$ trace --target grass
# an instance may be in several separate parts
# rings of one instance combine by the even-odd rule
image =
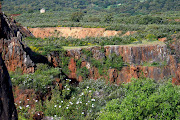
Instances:
[[[143,40],[142,43],[136,43],[138,44],[134,43],[126,45],[105,45],[108,46],[138,46],[151,45],[165,45],[165,43],[160,41],[151,41]],[[93,46],[71,46],[73,47],[69,46],[63,46],[64,51],[65,50],[68,50],[79,49],[92,47],[96,46],[100,46],[99,45],[95,45]]]
[[[95,47],[93,46],[71,46],[73,47],[67,46],[63,46],[63,49],[66,50],[81,49],[84,48]],[[95,46],[97,46],[96,44]]]

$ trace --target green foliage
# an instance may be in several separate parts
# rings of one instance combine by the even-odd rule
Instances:
[[[104,16],[104,21],[102,22],[106,22],[109,23],[113,21],[113,15],[112,14],[108,14]]]
[[[59,76],[60,72],[59,68],[54,68],[56,69],[47,66],[47,65],[42,64],[38,64],[37,67],[37,71],[34,73],[30,74],[26,74],[22,75],[17,73],[19,72],[14,72],[13,74],[13,72],[10,74],[12,83],[14,84],[12,85],[18,86],[22,89],[34,89],[36,91],[42,91],[40,92],[45,93],[47,92],[47,88],[52,86],[52,82],[54,81],[54,78]]]
[[[107,84],[102,80],[84,80],[84,81],[80,83],[78,87],[76,86],[69,85],[70,80],[68,79],[67,78],[64,85],[64,89],[61,91],[56,88],[54,90],[53,88],[51,100],[46,100],[43,104],[43,106],[39,101],[36,105],[36,110],[44,112],[45,116],[51,116],[55,119],[63,118],[64,119],[73,119],[77,120],[82,119],[92,119],[97,118],[97,114],[100,110],[106,103],[106,101],[108,101],[112,99],[112,98],[116,98],[124,95],[124,90],[118,86]]]
[[[146,37],[146,38],[148,41],[152,41],[157,40],[157,37],[156,36],[152,34],[148,34]]]
[[[70,20],[74,22],[80,22],[81,19],[82,21],[84,14],[81,12],[74,12],[76,13],[72,13]]]
[[[82,52],[85,56],[86,54],[87,59],[93,57],[92,51],[84,49],[82,49]]]
[[[119,99],[115,99],[107,103],[106,107],[100,114],[99,120],[100,119],[179,119],[179,114],[180,110],[179,108],[180,104],[179,100],[180,96],[179,91],[179,87],[175,86],[174,86],[169,82],[167,82],[163,84],[157,83],[152,80],[144,78],[145,79],[134,80],[130,83],[123,86],[127,89],[125,97],[126,96],[121,102]]]
[[[96,67],[97,68],[100,75],[104,75],[106,72],[105,73],[106,69],[104,58],[103,60],[97,60],[92,58],[91,61],[92,66]]]
[[[92,46],[99,45],[120,45],[129,44],[133,42],[135,40],[131,40],[135,37],[133,36],[115,37],[115,36],[113,37],[108,37],[90,38],[90,37],[82,39],[72,38],[68,37],[70,38],[59,37],[61,38],[48,38],[44,39],[36,38],[26,38],[24,39],[25,43],[29,46],[31,46],[30,48],[34,51],[44,55],[46,55],[53,51],[60,52],[64,52],[62,48],[62,46],[85,46],[94,45]],[[91,54],[90,52],[89,55]]]
[[[80,67],[82,68],[78,68],[76,73],[78,77],[79,76],[82,76],[84,80],[85,79],[88,78],[89,74],[89,70],[85,67]]]
[[[100,18],[94,17],[90,17],[89,19],[88,17],[88,22],[100,22],[102,20]]]
[[[164,22],[162,19],[163,18],[158,17],[144,16],[142,17],[140,17],[138,23],[139,24],[160,24]]]
[[[60,58],[60,67],[61,67],[63,72],[67,75],[69,74],[69,70],[68,66],[70,61],[70,57],[68,57],[61,53]]]
[[[82,49],[82,52],[84,56],[85,54],[84,58],[86,58],[85,60],[89,62],[90,62],[91,66],[96,67],[98,70],[100,75],[102,75],[106,74],[107,70],[110,68],[114,68],[118,70],[121,70],[122,66],[123,68],[124,63],[121,56],[120,55],[118,56],[114,53],[110,54],[109,56],[105,57],[104,58],[100,60],[95,60],[97,59],[93,58],[93,54],[90,50]],[[88,77],[88,69],[85,67],[83,67],[83,69],[79,67],[77,70],[77,74],[79,75],[81,73],[84,77]],[[80,66],[81,59],[80,62],[78,59],[76,62],[77,67],[78,66]],[[104,53],[104,50],[100,51]]]
[[[105,63],[108,69],[109,68],[116,68],[117,70],[121,70],[121,69],[123,66],[123,61],[121,56],[119,55],[118,57],[115,53],[113,54],[112,54],[108,57],[107,58],[105,62]]]
[[[62,10],[67,11],[78,11],[79,9],[85,11],[106,11],[111,12],[122,13],[127,14],[125,13],[134,14],[144,14],[152,12],[167,11],[179,11],[179,7],[177,3],[180,1],[176,0],[163,0],[159,1],[145,0],[100,0],[87,1],[75,0],[56,0],[50,1],[46,0],[40,1],[36,1],[18,0],[7,0],[3,1],[3,10],[12,13],[19,13],[35,11],[39,11],[39,9],[44,8],[48,11],[58,11]]]

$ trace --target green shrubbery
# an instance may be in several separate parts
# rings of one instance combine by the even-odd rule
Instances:
[[[114,68],[118,70],[122,70],[120,69],[122,68],[124,63],[121,56],[120,55],[118,56],[114,53],[115,54],[111,54],[108,58],[107,56],[105,63],[105,66],[107,66],[107,68]]]
[[[107,103],[105,109],[101,111],[99,119],[107,120],[112,119],[129,119],[127,120],[136,119],[180,119],[180,114],[179,116],[180,110],[180,101],[179,103],[180,95],[179,90],[180,90],[178,86],[173,86],[172,83],[168,82],[162,84],[154,82],[153,80],[147,79],[137,79],[139,80],[134,80],[130,83],[123,86],[126,88],[126,91],[124,99],[115,99]]]
[[[36,106],[33,110],[34,112],[39,111],[43,111],[45,116],[50,116],[56,119],[76,119],[80,120],[87,119],[101,119],[106,120],[113,119],[179,119],[180,105],[179,98],[180,100],[179,86],[174,86],[169,82],[156,82],[153,80],[146,78],[140,78],[132,81],[131,83],[125,84],[119,86],[111,84],[107,84],[104,80],[85,80],[81,82],[78,86],[71,85],[68,83],[72,80],[68,79],[64,80],[63,84],[64,88],[63,90],[59,90],[57,86],[52,90],[52,94],[51,99],[47,99],[43,102],[41,101],[37,101],[35,106]],[[26,105],[24,108],[22,104],[21,106],[17,106],[20,112],[20,116],[23,118],[29,119],[28,111],[32,111],[31,110],[30,106]]]
[[[43,105],[39,104],[36,106],[39,111],[44,111],[45,116],[53,116],[54,118],[69,119],[75,119],[79,120],[86,119],[92,119],[97,118],[97,114],[100,110],[106,103],[106,101],[108,101],[114,98],[120,97],[124,93],[122,88],[119,87],[114,85],[107,84],[102,80],[96,80],[98,81],[90,80],[84,80],[86,81],[80,83],[78,87],[74,87],[68,84],[70,80],[68,79],[67,78],[65,88],[61,91],[57,90],[59,89],[54,89],[52,92],[52,97],[50,101],[46,100]],[[67,96],[69,96],[68,98],[67,100]]]
[[[19,86],[20,89],[34,89],[36,91],[40,91],[44,93],[48,92],[47,91],[47,88],[52,86],[52,82],[54,81],[54,78],[59,77],[61,72],[59,68],[55,68],[49,67],[46,65],[42,64],[38,64],[36,69],[37,69],[35,73],[29,74],[23,74],[22,76],[21,72],[16,72],[18,71],[12,72],[11,71],[10,77],[11,75],[11,80],[14,86]]]
[[[93,53],[91,51],[84,49],[82,49],[82,52],[85,58],[85,62],[86,61],[90,63],[92,67],[96,67],[98,70],[100,75],[105,75],[107,71],[108,70],[112,68],[114,68],[118,70],[121,70],[122,66],[123,68],[124,63],[122,57],[120,55],[118,56],[114,53],[113,53],[108,56],[103,56],[105,57],[100,60],[95,60],[97,59],[93,58]],[[84,75],[82,76],[87,78],[89,73],[88,74],[88,69],[85,67],[81,68],[80,66],[82,65],[79,63],[83,62],[81,60],[77,60],[76,64],[78,67],[77,72],[78,76],[81,72],[82,75],[80,76]],[[103,47],[102,49],[104,49]]]
[[[53,51],[63,51],[61,46],[70,46],[68,47],[77,46],[89,46],[102,45],[100,46],[109,45],[122,45],[129,44],[134,42],[134,40],[137,40],[136,38],[139,36],[135,35],[134,36],[130,36],[116,37],[117,36],[111,37],[101,37],[97,38],[89,37],[83,39],[71,38],[72,37],[66,38],[62,37],[58,38],[47,38],[43,39],[37,38],[26,38],[24,39],[25,43],[29,46],[31,46],[32,49],[37,52],[41,52],[44,54],[42,55],[47,55],[49,53]],[[138,39],[140,42],[141,39],[142,38]]]
[[[71,21],[76,22],[80,22],[81,19],[82,21],[84,14],[81,12],[76,12],[72,13],[72,14],[70,18]]]

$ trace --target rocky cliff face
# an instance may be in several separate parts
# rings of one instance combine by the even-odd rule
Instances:
[[[30,36],[30,35],[29,31],[24,30],[26,29],[20,29],[23,27],[19,27],[17,26],[15,21],[6,17],[7,16],[3,15],[2,14],[1,21],[0,46],[1,46],[0,49],[2,53],[2,57],[5,62],[6,65],[8,70],[13,71],[17,70],[15,69],[20,69],[24,72],[22,73],[30,73],[34,72],[35,63],[31,60],[29,55],[25,48],[28,47],[24,45],[22,41],[22,37],[23,33],[25,36]]]
[[[12,86],[10,78],[8,72],[1,55],[3,53],[0,53],[0,119],[3,120],[16,120],[18,119],[17,114],[16,108],[14,104],[14,100],[12,90]],[[1,12],[0,15],[0,19],[1,17],[0,24],[0,36],[1,40],[3,38],[9,38],[7,37],[6,37],[4,32],[1,30],[3,30],[2,27],[4,26],[4,22]],[[9,34],[8,32],[7,34]]]
[[[70,50],[67,50],[67,54],[70,58],[69,66],[68,67],[70,71],[69,75],[69,78],[76,79],[79,81],[82,81],[82,76],[77,76],[76,71],[77,73],[77,65],[76,61],[81,58],[81,67],[86,67],[89,71],[89,78],[93,79],[97,79],[102,77],[114,83],[120,84],[121,83],[125,82],[130,82],[132,77],[133,78],[146,77],[151,78],[157,80],[159,80],[170,77],[174,77],[174,81],[176,81],[178,85],[180,80],[179,77],[179,65],[175,55],[170,55],[169,53],[166,45],[162,43],[158,44],[142,45],[133,45],[135,46],[126,45],[104,46],[106,47],[102,48],[98,46],[86,48],[80,49],[82,48]],[[82,51],[85,49],[90,52],[91,50],[93,58],[100,61],[104,58],[109,56],[114,53],[118,56],[121,55],[123,59],[123,61],[128,65],[124,66],[119,72],[117,69],[110,68],[107,73],[109,73],[105,76],[103,76],[99,74],[98,69],[92,66],[90,62],[88,62]],[[156,63],[159,65],[155,66],[150,64]],[[58,63],[58,61],[54,59],[56,62],[53,63]],[[57,55],[56,53],[56,58],[58,58]]]

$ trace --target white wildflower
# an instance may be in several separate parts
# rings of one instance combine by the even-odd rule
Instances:
[[[54,107],[57,107],[57,105],[54,105]]]
[[[95,101],[95,99],[91,99],[91,101]]]
[[[83,96],[84,95],[83,91],[80,96]]]
[[[59,105],[59,108],[61,108],[61,105]]]
[[[79,101],[77,101],[76,104],[79,104]]]
[[[26,105],[26,108],[30,106],[28,105]]]
[[[94,104],[92,104],[93,109],[94,108]]]
[[[84,112],[81,113],[84,114]]]

